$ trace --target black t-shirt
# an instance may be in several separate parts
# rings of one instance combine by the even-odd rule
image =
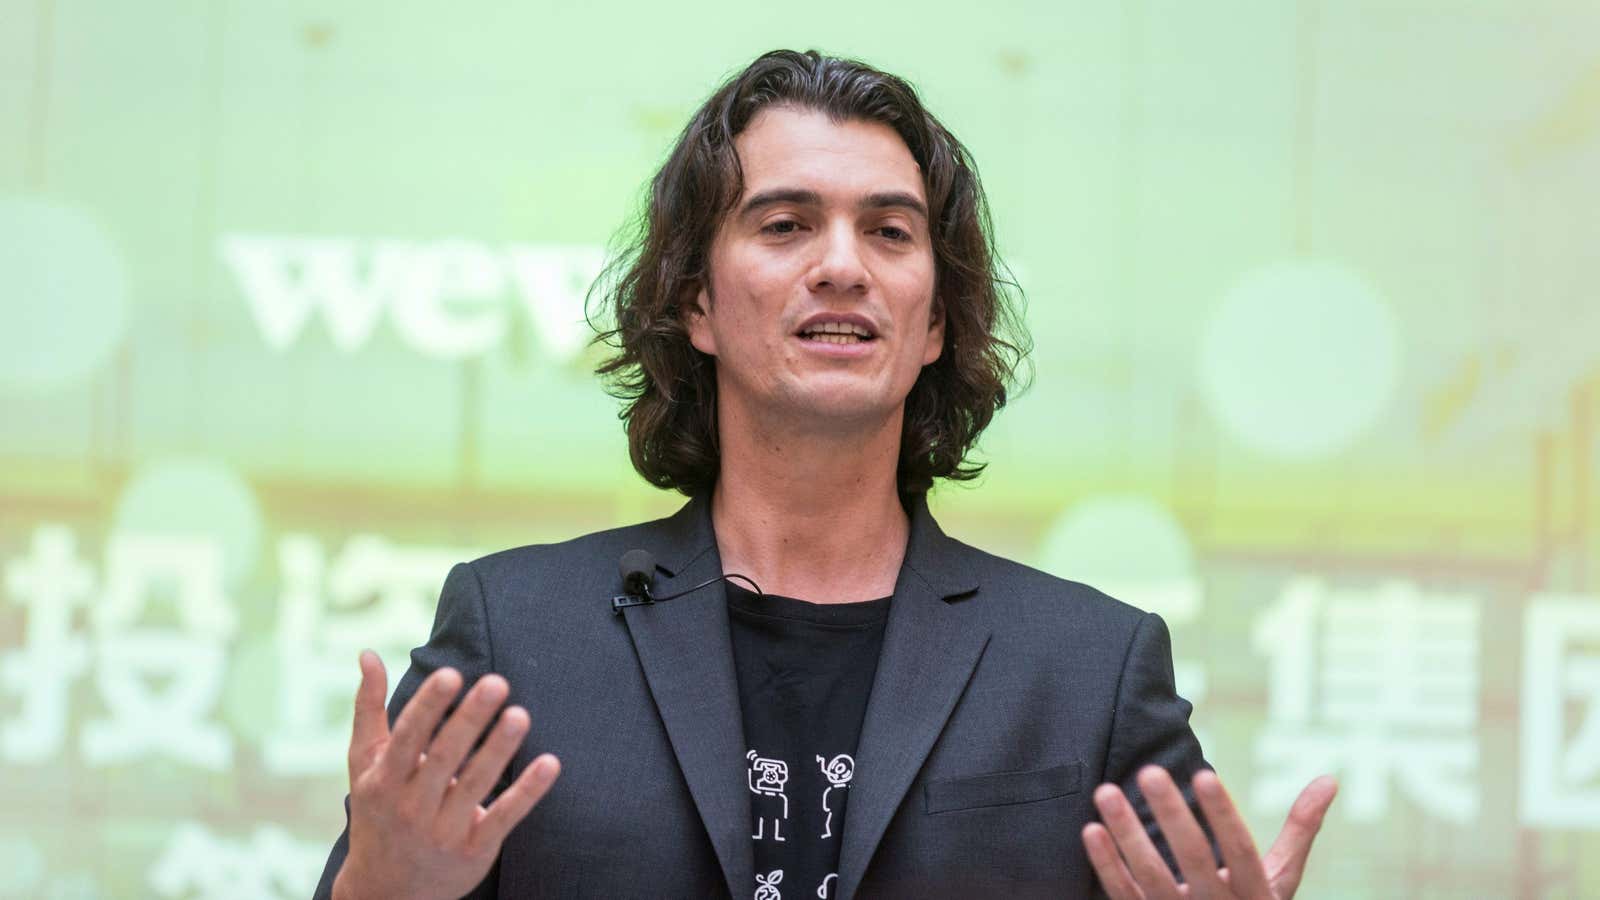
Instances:
[[[756,878],[751,895],[764,900],[781,897],[826,898],[835,896],[841,832],[860,730],[880,652],[890,598],[851,603],[818,604],[772,595],[758,595],[728,582],[731,635],[747,746],[747,785],[750,790]]]

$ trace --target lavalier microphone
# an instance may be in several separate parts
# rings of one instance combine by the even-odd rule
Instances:
[[[623,554],[620,560],[620,571],[624,594],[648,597],[655,570],[655,562],[652,554],[642,549],[632,549]]]
[[[764,594],[754,580],[742,574],[732,573],[717,576],[687,589],[669,595],[658,597],[651,593],[656,565],[652,554],[642,549],[633,549],[624,553],[619,562],[619,570],[624,594],[612,597],[611,602],[614,614],[620,614],[624,608],[651,604],[677,598],[723,580],[736,579],[747,582],[757,595]]]

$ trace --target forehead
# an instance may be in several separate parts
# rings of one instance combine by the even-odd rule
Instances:
[[[905,191],[925,200],[922,172],[901,136],[884,123],[861,120],[835,121],[817,110],[780,106],[764,108],[734,140],[744,177],[744,195],[778,187],[813,189],[826,199],[832,196],[850,197],[884,191]]]

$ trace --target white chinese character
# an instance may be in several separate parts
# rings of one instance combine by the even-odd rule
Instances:
[[[85,639],[72,634],[73,610],[86,605],[94,587],[94,571],[77,556],[75,535],[67,526],[47,524],[36,527],[28,556],[14,560],[5,567],[5,587],[13,603],[27,611],[22,648],[0,655],[0,688],[20,697],[20,715],[0,725],[0,758],[13,763],[57,762],[67,731],[69,686],[88,666],[88,648]]]
[[[1600,597],[1545,595],[1534,596],[1525,614],[1521,730],[1521,813],[1524,825],[1557,828],[1600,828],[1600,708]]]
[[[223,591],[223,550],[216,538],[119,534],[108,541],[105,593],[90,615],[95,637],[95,683],[111,717],[86,722],[80,744],[85,760],[96,765],[119,763],[154,754],[164,754],[203,768],[222,770],[232,763],[232,739],[224,726],[206,719],[220,698],[224,683],[227,644],[236,627],[234,612]],[[160,598],[172,597],[176,625],[150,624],[167,617],[150,614]]]
[[[213,835],[202,823],[181,822],[147,875],[149,883],[159,896],[193,898],[197,900],[282,900],[309,895],[314,889],[327,855],[324,844],[297,840],[275,825],[258,826],[248,841]]]
[[[1322,772],[1342,775],[1342,809],[1353,822],[1376,822],[1388,812],[1391,779],[1426,813],[1450,822],[1467,822],[1476,817],[1479,799],[1473,779],[1477,766],[1478,606],[1474,597],[1421,594],[1414,584],[1392,581],[1369,590],[1330,591],[1321,580],[1301,577],[1290,581],[1278,602],[1256,623],[1253,645],[1269,657],[1268,722],[1255,747],[1260,776],[1254,786],[1254,803],[1263,811],[1287,808],[1307,780]]]
[[[405,668],[405,652],[426,637],[444,578],[455,561],[481,555],[471,548],[398,546],[377,535],[352,535],[330,567],[322,542],[306,534],[286,534],[279,540],[278,553],[282,582],[276,638],[279,680],[277,727],[264,743],[263,758],[267,769],[281,775],[331,774],[343,770],[350,736],[351,702],[360,675],[355,661],[361,648],[372,647],[385,659],[391,693]]]

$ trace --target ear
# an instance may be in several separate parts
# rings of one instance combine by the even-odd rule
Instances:
[[[924,366],[932,363],[939,359],[942,353],[944,343],[946,319],[944,306],[938,297],[935,297],[930,309],[930,321],[923,360]]]
[[[698,350],[708,355],[717,356],[715,336],[708,320],[710,301],[708,292],[703,284],[696,291],[692,299],[686,298],[680,305],[691,344]]]

